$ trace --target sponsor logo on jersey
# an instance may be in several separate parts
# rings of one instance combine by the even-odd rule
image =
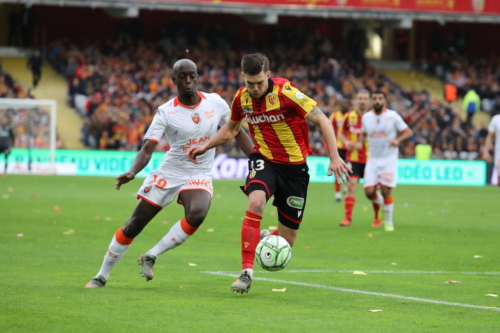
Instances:
[[[296,92],[295,97],[299,100],[303,98],[305,96],[300,92]]]
[[[290,207],[298,209],[302,209],[304,205],[304,198],[292,196],[291,196],[287,198],[287,203]]]
[[[264,114],[259,115],[250,117],[247,117],[246,120],[248,123],[253,125],[261,123],[274,123],[279,122],[285,119],[285,116],[282,114],[280,114],[268,116]]]
[[[146,193],[147,193],[151,190],[152,186],[148,186],[146,187],[145,187],[143,191]]]
[[[269,94],[268,97],[269,102],[273,105],[275,104],[277,95],[275,94]]]
[[[242,108],[244,114],[247,115],[253,115],[254,112],[252,108],[248,106],[246,106]]]
[[[209,119],[213,117],[214,117],[215,111],[213,110],[209,111],[206,111],[204,112],[205,116]]]
[[[348,0],[337,0],[337,4],[341,6],[345,6],[346,5]]]
[[[193,113],[191,116],[194,123],[198,124],[200,120],[200,117],[198,113]]]
[[[472,0],[472,6],[475,12],[482,12],[484,10],[485,4],[485,0]]]

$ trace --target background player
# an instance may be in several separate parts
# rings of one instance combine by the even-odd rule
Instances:
[[[376,204],[382,202],[380,195],[376,190],[379,185],[382,191],[385,218],[384,229],[387,231],[394,231],[393,220],[394,201],[391,195],[391,189],[396,187],[397,169],[397,164],[399,152],[398,148],[400,143],[412,137],[413,133],[401,117],[396,111],[389,110],[385,108],[386,104],[385,94],[381,91],[375,91],[372,95],[372,100],[373,110],[363,115],[362,120],[362,130],[363,134],[359,141],[363,144],[366,137],[368,140],[368,145],[370,150],[365,169],[364,180],[365,195]]]
[[[334,129],[334,132],[337,138],[337,143],[338,151],[339,155],[342,160],[346,161],[346,148],[344,144],[339,137],[339,131],[341,131],[343,126],[346,113],[348,112],[351,106],[351,100],[346,98],[346,99],[342,100],[340,104],[340,111],[335,112],[331,115],[330,120],[332,121],[332,125]],[[335,198],[336,202],[341,202],[342,198],[341,189],[341,183],[336,180],[334,181],[335,191]]]
[[[497,173],[498,179],[498,186],[500,191],[500,114],[497,114],[492,118],[488,127],[488,135],[487,135],[483,152],[483,157],[487,162],[491,161],[490,151],[493,141],[494,136],[495,138],[494,164],[494,167]]]
[[[205,218],[210,206],[212,191],[211,173],[215,152],[209,152],[201,156],[197,165],[192,164],[185,156],[189,147],[202,143],[214,136],[218,127],[227,123],[230,111],[228,105],[219,95],[198,92],[197,88],[198,78],[196,65],[191,60],[181,59],[174,64],[174,75],[172,79],[178,90],[178,96],[159,107],[154,119],[145,136],[145,143],[135,159],[130,171],[117,177],[115,188],[119,190],[122,185],[128,183],[147,165],[158,142],[165,132],[171,146],[159,168],[151,172],[142,185],[137,195],[139,201],[132,215],[114,236],[105,255],[100,271],[85,287],[90,288],[102,287],[106,284],[111,270],[127,250],[133,240],[163,207],[167,206],[178,193],[178,202],[184,206],[185,217],[176,223],[156,246],[139,258],[141,273],[148,281],[154,278],[153,267],[157,256],[182,244],[197,230]],[[253,144],[243,129],[235,137],[245,154],[250,154]]]
[[[3,176],[6,177],[6,175],[8,164],[8,157],[14,145],[15,141],[15,134],[13,128],[10,126],[8,117],[2,116],[0,119],[0,154],[4,153],[4,159],[5,163],[4,167]]]
[[[232,103],[230,120],[208,143],[189,149],[188,156],[196,164],[196,157],[217,146],[224,144],[237,134],[244,118],[249,124],[250,132],[255,141],[253,153],[249,157],[249,174],[246,180],[245,191],[248,195],[248,206],[241,231],[242,275],[231,285],[231,290],[242,293],[250,290],[252,279],[255,250],[260,238],[260,223],[266,203],[274,194],[274,204],[278,210],[279,227],[276,232],[293,246],[305,208],[309,178],[306,156],[310,153],[308,142],[308,128],[306,118],[319,126],[327,143],[330,156],[329,175],[334,173],[338,180],[343,180],[350,170],[338,154],[335,135],[330,122],[321,110],[316,107],[316,102],[302,93],[289,80],[278,78],[270,79],[269,62],[265,55],[258,53],[244,56],[241,63],[243,75],[246,86],[239,89]]]
[[[355,203],[355,191],[360,178],[364,178],[365,167],[368,154],[368,146],[366,142],[362,144],[360,138],[362,131],[362,126],[361,121],[362,117],[368,110],[370,99],[370,94],[368,90],[363,89],[358,92],[356,100],[356,106],[355,110],[349,112],[345,115],[343,126],[339,134],[339,136],[345,145],[347,153],[346,158],[348,164],[353,171],[353,173],[347,183],[347,195],[344,201],[345,217],[339,226],[350,226],[352,221],[352,213]],[[378,227],[382,224],[378,218],[378,214],[381,202],[373,203],[375,214],[375,218],[372,226]]]

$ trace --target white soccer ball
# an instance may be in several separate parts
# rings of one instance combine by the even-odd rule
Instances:
[[[264,269],[270,271],[278,271],[286,267],[289,262],[290,262],[292,254],[292,249],[288,242],[282,237],[275,235],[264,237],[261,241],[260,241],[256,249],[256,259],[259,265]]]

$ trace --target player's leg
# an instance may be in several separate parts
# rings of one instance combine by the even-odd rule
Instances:
[[[362,178],[364,173],[365,168],[365,164],[348,162],[353,172],[348,180],[347,185],[347,193],[346,197],[344,201],[344,206],[345,216],[339,226],[350,226],[352,219],[352,213],[355,203],[355,196],[356,188],[360,178]]]
[[[110,272],[127,250],[134,239],[143,229],[156,215],[161,210],[161,206],[154,205],[144,200],[139,200],[139,201],[134,211],[123,227],[119,228],[113,237],[104,257],[102,265],[98,273],[85,287],[88,288],[92,288],[103,287],[109,278]]]
[[[385,231],[394,231],[393,220],[394,202],[393,198],[391,194],[391,187],[383,186],[382,184],[381,188],[382,192],[382,196],[384,197],[384,213],[385,217],[384,226]]]
[[[377,227],[381,225],[381,221],[379,219],[379,211],[384,202],[383,196],[377,191],[377,189],[379,182],[379,175],[380,171],[375,162],[369,160],[365,166],[364,177],[364,185],[365,195],[372,203],[374,209],[375,215],[374,221],[372,224],[373,227]]]
[[[498,159],[496,155],[495,158],[495,164],[494,166],[496,170],[497,174],[497,184],[499,191],[500,189],[500,156]]]
[[[335,191],[335,198],[336,202],[341,202],[342,198],[341,189],[341,183],[339,182],[335,179],[334,183]],[[346,150],[344,149],[338,149],[339,156],[345,161],[346,157]]]
[[[3,177],[6,177],[7,168],[8,164],[8,149],[1,150],[3,149],[0,146],[0,156],[3,152],[4,158],[4,166]]]
[[[145,277],[147,281],[152,280],[154,276],[154,265],[158,256],[181,245],[191,236],[195,233],[204,220],[210,207],[211,199],[211,193],[201,189],[195,189],[191,190],[184,190],[179,193],[179,202],[183,204],[185,213],[185,217],[175,223],[164,237],[150,250],[139,258],[139,262],[141,266],[141,274]]]
[[[246,180],[245,191],[248,196],[248,205],[244,217],[241,232],[241,244],[242,272],[240,276],[231,286],[231,290],[241,293],[248,292],[250,288],[253,275],[253,267],[255,256],[255,250],[260,240],[260,224],[265,206],[270,197],[273,195],[276,187],[276,175],[271,163],[266,161],[260,154],[251,154],[249,157],[249,174]]]

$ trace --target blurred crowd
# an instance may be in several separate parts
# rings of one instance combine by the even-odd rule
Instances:
[[[199,90],[211,93],[216,92],[230,104],[235,93],[244,83],[240,76],[240,61],[243,54],[258,50],[269,56],[272,77],[284,77],[295,83],[300,90],[317,101],[319,106],[327,116],[339,109],[339,102],[347,97],[354,100],[358,89],[381,90],[387,94],[389,107],[399,112],[415,132],[415,136],[401,148],[401,157],[413,158],[416,144],[428,144],[432,146],[433,158],[462,159],[474,159],[478,157],[485,133],[483,128],[475,129],[471,123],[462,122],[456,110],[432,97],[425,91],[405,91],[393,80],[369,65],[358,50],[360,45],[352,45],[347,48],[336,48],[321,32],[307,33],[300,29],[273,28],[270,38],[272,45],[257,45],[254,38],[242,45],[222,32],[214,35],[210,29],[189,33],[181,27],[175,31],[162,35],[156,43],[132,40],[129,36],[102,44],[86,42],[82,45],[76,45],[66,40],[55,42],[50,47],[48,57],[52,63],[68,80],[68,92],[70,103],[84,118],[82,129],[82,142],[91,149],[137,150],[158,106],[176,96],[176,90],[171,80],[173,63],[178,59],[188,57],[197,63],[199,74]],[[318,128],[310,124],[310,145],[314,155],[326,155],[326,148]],[[233,155],[242,155],[234,141],[219,149],[219,153],[223,152]],[[161,151],[168,150],[168,142],[165,138],[157,148]],[[222,36],[215,39],[208,36]]]

